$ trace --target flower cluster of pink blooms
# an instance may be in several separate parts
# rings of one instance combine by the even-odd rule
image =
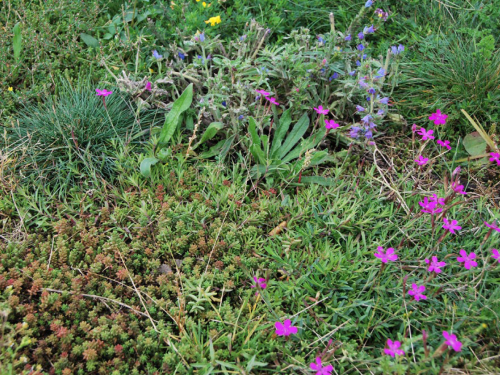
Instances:
[[[413,132],[418,134],[418,135],[422,136],[422,141],[426,141],[435,139],[434,130],[430,129],[428,130],[422,127],[419,127],[415,124],[413,124],[412,129]],[[436,125],[445,125],[448,115],[444,114],[438,109],[437,111],[429,116],[429,120],[433,122]],[[439,139],[435,142],[442,147],[446,148],[448,151],[451,150],[450,141],[448,140],[441,140]],[[415,161],[418,165],[422,166],[426,164],[430,160],[420,155]]]

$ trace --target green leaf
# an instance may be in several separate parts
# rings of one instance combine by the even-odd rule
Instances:
[[[255,120],[253,117],[249,117],[249,125],[248,129],[252,139],[252,143],[250,147],[250,151],[252,154],[256,162],[262,164],[266,164],[266,157],[261,147],[261,140],[257,133]]]
[[[479,132],[474,132],[469,134],[464,137],[463,143],[464,147],[468,153],[472,156],[477,156],[486,153],[487,143],[484,139]]]
[[[203,134],[200,140],[193,148],[194,149],[195,149],[204,142],[211,139],[216,135],[219,130],[223,128],[223,123],[217,122],[212,122],[207,128]]]
[[[16,61],[19,61],[22,48],[22,44],[21,27],[19,22],[17,23],[16,23],[13,29],[13,35],[14,33],[13,42],[14,57]]]
[[[199,160],[200,159],[206,159],[212,157],[216,155],[220,155],[223,159],[229,150],[235,138],[235,136],[233,136],[225,140],[222,140],[215,145],[210,148],[210,150],[204,152],[198,155]]]
[[[254,118],[253,117],[249,117],[249,125],[248,129],[252,139],[252,144],[254,144],[260,146],[261,142],[260,138],[257,133],[256,128],[256,122]]]
[[[143,176],[147,178],[151,176],[151,166],[155,165],[159,160],[159,159],[158,159],[154,157],[150,158],[147,158],[142,161],[140,165],[140,171]]]
[[[337,184],[336,179],[319,176],[302,176],[301,181],[302,184],[316,184],[324,186],[334,186]],[[298,177],[294,182],[298,183]]]
[[[84,43],[88,46],[92,48],[97,48],[99,47],[99,43],[97,39],[96,39],[90,35],[83,33],[81,33],[80,36]]]
[[[270,154],[272,158],[277,157],[280,148],[283,140],[288,130],[291,123],[291,108],[288,108],[282,115],[279,121],[279,123],[274,134],[274,136],[271,149]]]
[[[306,112],[298,121],[295,125],[291,132],[290,132],[283,145],[280,149],[279,156],[281,160],[297,143],[307,130],[309,126],[309,119]]]
[[[308,150],[314,148],[323,138],[325,134],[326,130],[324,127],[318,131],[314,134],[311,135],[294,149],[284,157],[282,159],[283,162],[286,163],[304,154]]]
[[[166,144],[171,138],[179,124],[179,119],[182,113],[187,110],[190,106],[192,102],[193,94],[193,84],[191,83],[184,91],[178,99],[174,102],[171,110],[166,116],[165,122],[159,137],[159,144]]]

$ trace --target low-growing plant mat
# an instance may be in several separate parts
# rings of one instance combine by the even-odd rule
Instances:
[[[175,161],[159,167],[148,181],[132,174],[118,189],[99,194],[72,190],[66,202],[51,201],[54,210],[47,230],[35,216],[24,216],[25,239],[7,241],[9,232],[19,223],[19,207],[25,206],[27,198],[14,194],[1,196],[4,234],[0,238],[1,260],[0,273],[1,307],[8,315],[3,324],[0,354],[3,368],[17,374],[216,374],[309,373],[309,365],[317,357],[333,365],[336,374],[389,374],[498,373],[500,291],[500,264],[491,258],[491,247],[498,243],[498,233],[490,231],[482,223],[491,219],[491,206],[486,199],[472,193],[458,197],[436,186],[435,194],[454,197],[442,215],[457,220],[464,229],[443,238],[442,219],[437,215],[434,231],[429,216],[419,213],[419,196],[413,193],[411,179],[396,194],[382,182],[376,167],[353,173],[343,166],[330,169],[335,185],[264,188],[252,184],[237,163],[230,169],[214,163],[190,166]],[[459,353],[443,348],[442,330],[455,333],[464,346]],[[478,266],[467,271],[456,259],[460,250],[476,251]],[[406,355],[393,358],[383,353],[387,338],[401,341]],[[286,337],[275,335],[275,323],[287,319],[298,328],[297,334]],[[398,260],[384,264],[374,256],[378,246],[395,248]],[[416,302],[408,293],[411,284],[425,282],[427,299]],[[440,274],[429,273],[424,259],[436,256],[447,263]],[[254,277],[267,279],[266,288],[252,288]]]

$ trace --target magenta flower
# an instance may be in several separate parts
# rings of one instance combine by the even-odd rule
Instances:
[[[319,108],[314,107],[315,111],[319,114],[324,114],[322,115],[328,114],[329,110],[325,108],[324,109],[321,105],[319,106],[317,107]]]
[[[256,284],[252,285],[251,284],[251,288],[255,288],[258,287],[261,289],[266,289],[267,285],[266,280],[265,278],[258,278],[258,280],[256,276],[253,277],[253,278]],[[259,292],[254,293],[257,295],[258,293]]]
[[[462,343],[457,339],[456,335],[446,332],[448,331],[443,331],[442,333],[444,338],[446,339],[445,344],[452,347],[452,349],[456,351],[457,352],[461,351]]]
[[[466,195],[467,193],[462,189],[464,189],[464,185],[459,185],[458,182],[453,182],[451,186],[454,191],[455,192],[459,194]]]
[[[280,105],[276,100],[276,98],[272,97],[266,97],[267,100],[271,103],[278,106]]]
[[[436,256],[432,256],[432,260],[426,259],[425,258],[425,262],[429,265],[428,272],[442,273],[440,272],[442,272],[441,268],[447,265],[446,264],[445,262],[440,262]]]
[[[448,140],[443,141],[441,140],[437,140],[437,144],[438,144],[443,147],[448,148],[446,149],[451,150],[450,141]]]
[[[298,328],[291,325],[291,321],[290,319],[286,319],[283,323],[279,322],[276,322],[275,325],[276,331],[276,335],[281,336],[290,336],[291,334],[295,334],[298,332]]]
[[[422,298],[423,300],[427,299],[427,295],[426,297],[423,293],[425,290],[426,289],[424,285],[418,286],[417,284],[413,283],[412,282],[411,288],[408,292],[409,295],[413,296],[416,301],[420,301]]]
[[[464,263],[464,267],[468,270],[472,267],[477,267],[477,262],[473,260],[476,258],[476,254],[472,251],[469,255],[464,249],[461,249],[460,252],[461,257],[457,257],[457,261],[461,263]]]
[[[434,131],[432,129],[428,130],[424,129],[426,128],[421,128],[418,130],[418,134],[419,134],[423,137],[422,140],[436,139],[434,138],[436,137],[432,136],[432,135]]]
[[[462,227],[457,225],[458,222],[455,220],[451,220],[451,223],[447,218],[443,218],[444,223],[446,223],[441,227],[453,234],[455,234],[455,230],[461,230],[462,228]]]
[[[388,348],[385,348],[384,351],[385,354],[394,357],[397,355],[404,355],[405,353],[403,350],[399,349],[402,343],[398,341],[394,341],[394,343],[391,339],[387,339],[387,344]]]
[[[326,120],[325,118],[325,128],[328,129],[335,129],[339,127],[340,125],[333,120]]]
[[[383,263],[387,263],[389,261],[394,261],[398,259],[398,256],[393,252],[395,252],[394,248],[389,248],[385,251],[383,247],[380,246],[376,248],[378,252],[374,252],[374,256],[380,259]]]
[[[491,158],[490,157],[489,161],[494,162],[496,161],[499,166],[500,164],[500,153],[496,153],[492,152],[491,154],[490,152]]]
[[[145,90],[150,91],[151,91],[152,87],[151,82],[147,81],[145,86]]]
[[[448,116],[449,115],[444,114],[443,115],[439,109],[436,112],[436,113],[431,114],[431,116],[429,118],[430,121],[433,121],[435,125],[439,125],[443,124],[444,125]]]
[[[428,158],[424,158],[424,157],[420,155],[417,160],[416,158],[414,161],[419,165],[422,166],[426,164],[429,160]]]
[[[315,361],[315,364],[314,362],[310,364],[310,368],[314,371],[316,371],[316,375],[330,375],[333,370],[333,367],[334,366],[330,365],[323,367],[321,358],[317,357]]]
[[[500,262],[500,254],[499,250],[495,249],[490,250],[492,251],[492,258],[498,260],[499,264]]]
[[[263,90],[256,90],[256,92],[266,97],[270,95],[270,93]]]
[[[490,228],[500,233],[500,229],[495,223],[494,221],[492,224],[488,224],[487,222],[484,222],[485,225]]]
[[[415,124],[413,124],[412,127],[412,132],[415,133],[417,132],[418,126]]]
[[[422,208],[422,212],[431,214],[432,215],[442,212],[442,208],[437,208],[438,202],[433,201],[429,201],[427,197],[426,198],[425,196],[424,201],[418,203]]]
[[[435,202],[439,204],[440,205],[445,206],[445,198],[440,198],[436,195],[438,194],[433,194],[430,199],[433,202]]]
[[[101,89],[96,89],[96,94],[97,96],[101,96],[105,97],[110,95],[114,92],[110,91],[105,90],[107,89],[99,90]]]

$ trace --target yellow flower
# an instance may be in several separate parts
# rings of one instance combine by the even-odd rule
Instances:
[[[149,69],[150,73],[154,73],[154,70],[150,68]]]
[[[9,87],[8,90],[8,91],[12,92],[13,91],[13,87]]]
[[[217,24],[221,23],[221,19],[220,16],[215,16],[217,17],[212,17],[207,21],[205,21],[205,23],[209,24],[210,22],[211,26],[215,26]]]
[[[196,0],[198,2],[201,0]]]
[[[206,7],[207,6],[206,2],[204,2],[202,3],[203,7]]]

